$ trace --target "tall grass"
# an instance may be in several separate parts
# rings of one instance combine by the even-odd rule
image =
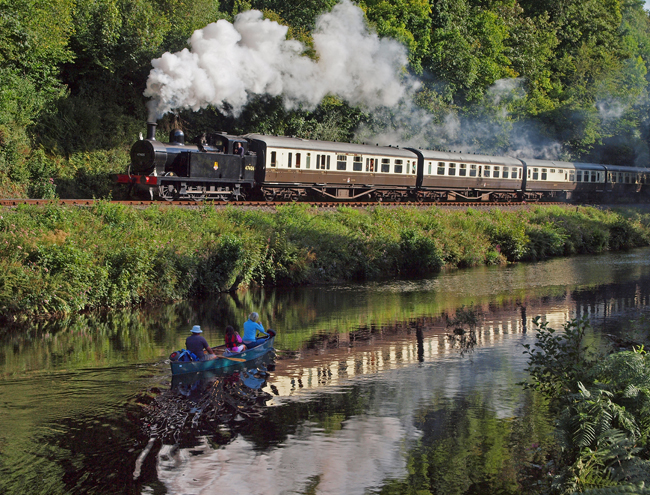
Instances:
[[[464,267],[539,259],[554,256],[623,249],[650,244],[650,223],[648,216],[634,212],[618,213],[593,209],[538,208],[528,211],[444,211],[434,207],[428,209],[371,207],[361,210],[344,207],[324,212],[303,203],[280,207],[274,212],[229,208],[218,210],[209,205],[194,210],[155,206],[141,210],[101,200],[88,208],[59,206],[55,204],[0,209],[0,311],[4,314],[62,314],[100,307],[114,307],[154,301],[167,301],[228,291],[253,284],[262,285],[305,284],[432,273],[444,267]]]

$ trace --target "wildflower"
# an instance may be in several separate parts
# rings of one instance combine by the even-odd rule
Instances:
[[[17,248],[22,250],[22,247],[21,246],[17,246]]]

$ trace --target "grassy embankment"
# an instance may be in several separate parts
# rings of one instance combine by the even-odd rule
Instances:
[[[53,205],[42,207],[27,206],[0,210],[0,312],[4,315],[54,315],[101,307],[115,307],[144,302],[167,301],[231,290],[253,284],[268,285],[323,283],[354,279],[368,279],[433,272],[445,267],[465,267],[630,248],[650,244],[650,215],[633,212],[606,212],[591,208],[536,207],[525,211],[444,211],[434,207],[428,209],[371,207],[364,211],[343,207],[328,213],[301,204],[282,207],[275,212],[229,208],[219,211],[210,206],[195,210],[154,207],[141,210],[100,201],[90,208],[72,208]]]

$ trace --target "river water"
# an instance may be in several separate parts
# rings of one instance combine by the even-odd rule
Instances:
[[[425,279],[342,286],[250,291],[204,301],[72,317],[58,322],[20,322],[0,330],[0,492],[9,494],[130,493],[161,494],[356,494],[379,493],[524,493],[545,453],[551,429],[542,398],[522,389],[526,364],[522,343],[534,343],[534,316],[559,329],[568,318],[587,317],[593,325],[587,339],[596,347],[604,346],[605,335],[624,332],[643,316],[650,300],[650,249],[631,252],[447,272]],[[247,366],[234,367],[229,374],[209,373],[172,379],[167,358],[171,351],[181,348],[193,324],[200,324],[208,341],[221,344],[227,323],[240,328],[250,310],[259,312],[263,323],[277,330],[276,352]],[[476,347],[464,353],[449,339],[445,315],[453,316],[460,307],[478,316]]]

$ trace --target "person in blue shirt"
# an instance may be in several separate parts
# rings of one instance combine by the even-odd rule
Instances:
[[[264,342],[270,336],[265,330],[263,326],[259,321],[259,316],[257,312],[253,312],[249,315],[249,319],[243,325],[244,330],[243,341],[247,349],[257,346]],[[257,333],[258,331],[266,337],[264,338],[257,339]]]

